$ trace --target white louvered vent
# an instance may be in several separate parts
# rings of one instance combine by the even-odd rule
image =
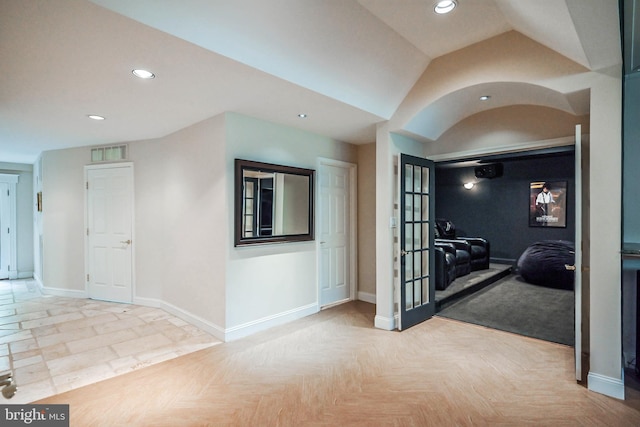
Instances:
[[[128,153],[127,145],[110,146],[98,147],[91,149],[91,163],[102,162],[109,162],[125,160],[127,159]]]

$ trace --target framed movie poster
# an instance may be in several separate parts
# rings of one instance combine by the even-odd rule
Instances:
[[[566,227],[567,185],[567,181],[536,181],[530,183],[530,203],[529,226],[536,227]]]

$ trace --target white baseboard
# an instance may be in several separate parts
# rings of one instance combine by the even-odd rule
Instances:
[[[358,300],[364,301],[372,304],[376,304],[376,294],[375,294],[359,291],[358,294]]]
[[[34,276],[34,272],[32,271],[19,271],[17,274],[17,279],[22,279],[33,278]]]
[[[392,330],[396,329],[395,326],[395,319],[376,315],[374,321],[374,326],[377,328],[385,330]]]
[[[590,372],[588,375],[588,389],[595,392],[619,399],[624,400],[625,396],[624,379],[613,378]]]
[[[182,309],[164,301],[152,298],[138,297],[134,297],[133,304],[151,307],[160,308],[181,319],[192,324],[202,330],[225,342],[225,333],[223,328],[198,316],[188,312]]]
[[[40,277],[36,274],[34,274],[33,277],[34,280],[41,291],[41,293],[44,287],[44,286]]]
[[[64,297],[75,298],[88,298],[88,294],[87,294],[86,290],[74,290],[61,288],[49,287],[42,286],[40,282],[41,290],[45,295],[51,295]]]
[[[314,314],[319,311],[319,305],[315,303],[300,307],[230,328],[226,329],[222,327],[167,302],[155,298],[133,297],[133,304],[157,308],[160,308],[190,323],[224,342],[230,341],[245,337],[260,331]],[[89,297],[86,291],[73,290],[43,286],[39,278],[35,277],[35,279],[44,294],[74,298],[87,298]]]
[[[225,337],[224,341],[231,341],[248,336],[257,332],[295,320],[317,313],[319,311],[319,307],[317,303],[313,303],[305,306],[300,307],[270,316],[233,327],[225,329]]]

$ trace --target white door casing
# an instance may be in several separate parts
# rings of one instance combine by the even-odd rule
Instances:
[[[127,163],[110,165],[88,166],[85,169],[87,187],[86,192],[86,255],[87,291],[90,298],[131,304],[133,296],[133,164]]]
[[[328,159],[320,159],[318,163],[318,234],[317,238],[318,248],[319,301],[321,307],[328,306],[355,299],[356,277],[356,188],[356,165]]]
[[[589,169],[589,158],[588,149],[583,151],[582,146],[582,125],[576,125],[575,156],[575,189],[576,195],[575,200],[575,270],[574,281],[575,303],[575,340],[574,345],[576,368],[576,380],[586,382],[588,357],[583,360],[583,353],[588,353],[588,336],[582,336],[588,334],[589,328],[589,314],[585,299],[588,294],[589,278],[589,239],[585,237],[585,232],[589,227],[589,209],[583,209],[583,200],[584,194],[588,194],[589,183],[588,174],[582,174]],[[585,142],[588,148],[588,138]]]

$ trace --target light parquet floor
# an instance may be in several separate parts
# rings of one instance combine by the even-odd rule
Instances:
[[[238,341],[222,344],[95,384],[48,398],[38,403],[70,403],[71,426],[512,426],[529,425],[570,426],[640,426],[640,393],[628,390],[626,401],[619,401],[587,390],[574,380],[573,348],[437,317],[403,332],[382,331],[373,328],[374,306],[363,302],[351,302]]]

